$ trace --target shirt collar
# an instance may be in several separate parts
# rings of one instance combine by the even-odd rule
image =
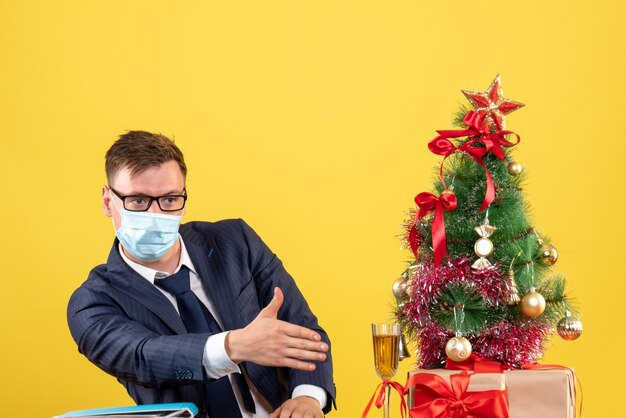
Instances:
[[[156,270],[145,266],[135,262],[126,256],[128,255],[124,253],[121,242],[119,245],[119,252],[123,260],[136,272],[151,283],[154,284],[155,277],[156,273],[161,273],[169,275],[169,273]],[[178,266],[173,273],[177,273],[184,264],[191,272],[197,275],[195,268],[183,241],[183,240],[179,233],[179,239],[181,246],[181,252]]]

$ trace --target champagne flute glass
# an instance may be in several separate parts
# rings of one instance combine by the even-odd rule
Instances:
[[[399,343],[401,332],[401,326],[397,323],[372,323],[372,331],[375,369],[380,378],[384,380],[389,380],[396,374],[398,366],[399,356]],[[389,400],[391,387],[387,385],[387,391],[384,402],[383,414],[384,418],[389,418]]]

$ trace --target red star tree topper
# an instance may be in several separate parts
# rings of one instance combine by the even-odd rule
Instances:
[[[505,120],[504,116],[524,106],[525,104],[505,98],[502,91],[500,76],[497,75],[486,92],[479,92],[464,90],[462,91],[469,101],[477,113],[484,117],[484,124],[490,128],[493,128],[497,131],[502,131],[505,127]]]

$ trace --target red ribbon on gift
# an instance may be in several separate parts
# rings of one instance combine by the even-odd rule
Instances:
[[[428,145],[429,149],[435,154],[444,156],[440,168],[440,177],[442,184],[446,187],[443,177],[443,164],[446,158],[458,151],[463,152],[470,156],[473,160],[484,168],[486,176],[486,181],[487,185],[484,199],[480,209],[482,211],[490,205],[495,198],[495,189],[491,175],[482,158],[489,152],[493,152],[496,157],[502,161],[505,157],[505,153],[503,147],[512,147],[520,142],[520,136],[513,132],[504,130],[492,133],[484,123],[485,116],[473,111],[469,111],[462,122],[470,128],[462,130],[440,130],[436,132],[440,135],[433,139]],[[450,140],[450,138],[457,138],[466,136],[473,137],[458,148]],[[507,134],[512,134],[516,136],[517,142],[509,142],[506,138]],[[474,146],[479,142],[483,143],[484,147]]]
[[[496,361],[485,359],[475,354],[471,354],[469,358],[461,362],[458,362],[447,359],[445,368],[449,370],[468,370],[473,371],[476,373],[502,373],[502,371],[511,369],[510,367]]]
[[[401,417],[404,418],[407,414],[407,410],[408,410],[404,396],[404,387],[400,383],[389,380],[383,380],[377,387],[373,394],[364,411],[361,418],[366,418],[368,414],[374,400],[376,400],[375,404],[378,409],[382,408],[384,406],[385,396],[385,392],[388,387],[392,388],[398,392],[401,398],[400,411]]]
[[[452,193],[444,191],[439,197],[431,193],[427,192],[420,193],[415,197],[415,201],[419,209],[411,225],[409,235],[409,242],[416,258],[418,257],[417,252],[417,235],[414,227],[417,220],[434,211],[435,213],[432,224],[432,238],[434,253],[434,261],[435,265],[439,265],[445,256],[446,252],[446,243],[445,226],[443,212],[456,209],[457,203],[456,196]]]
[[[507,390],[492,390],[477,392],[466,392],[470,381],[470,375],[464,372],[450,376],[450,384],[440,376],[428,373],[420,373],[410,376],[405,387],[405,394],[411,387],[415,386],[413,406],[409,411],[409,417],[414,418],[509,418],[507,395]]]

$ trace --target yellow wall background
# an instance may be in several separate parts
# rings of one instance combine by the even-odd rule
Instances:
[[[502,77],[505,96],[528,105],[508,117],[508,126],[523,137],[515,155],[528,169],[527,198],[532,203],[535,226],[550,236],[561,254],[556,270],[568,276],[569,288],[583,309],[584,336],[569,344],[555,337],[544,361],[574,366],[584,384],[584,417],[608,417],[622,398],[617,366],[624,349],[624,179],[625,12],[620,1],[281,1],[5,1],[0,4],[0,141],[1,221],[0,266],[2,289],[0,350],[3,416],[46,417],[69,410],[131,403],[120,384],[79,355],[66,327],[65,308],[70,294],[85,279],[90,268],[105,261],[113,238],[113,227],[100,208],[104,153],[118,135],[128,129],[154,130],[174,137],[189,161],[187,220],[244,217],[286,263],[333,340],[339,408],[336,417],[358,417],[378,382],[373,367],[369,322],[389,319],[392,283],[409,258],[396,237],[415,194],[431,189],[433,165],[439,160],[425,148],[437,129],[448,129],[457,106],[465,102],[460,89],[485,90],[498,72]],[[398,379],[413,366],[404,361]]]

